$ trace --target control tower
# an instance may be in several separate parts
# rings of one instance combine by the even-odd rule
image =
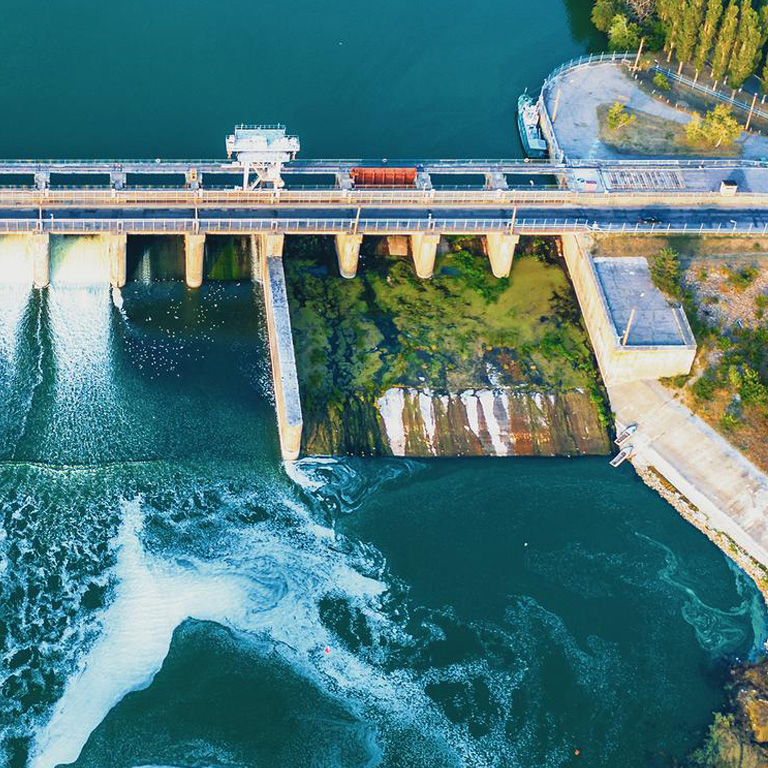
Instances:
[[[234,155],[243,168],[243,190],[254,189],[263,185],[272,184],[274,188],[281,188],[284,184],[281,175],[282,165],[295,159],[300,147],[300,142],[298,136],[287,135],[285,125],[239,125],[226,139],[227,154],[230,159]],[[257,175],[252,184],[250,177],[251,171]]]

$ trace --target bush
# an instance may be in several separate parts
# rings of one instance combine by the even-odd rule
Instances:
[[[707,373],[701,377],[692,385],[691,390],[696,400],[703,402],[707,402],[713,399],[717,389],[717,383],[714,377]]]
[[[729,274],[727,281],[738,293],[742,292],[748,288],[755,280],[759,273],[758,269],[753,266],[748,266],[733,270]]]
[[[720,422],[720,427],[726,431],[732,431],[740,427],[741,421],[737,415],[728,409],[721,417]]]
[[[653,80],[653,84],[658,88],[663,91],[668,91],[672,88],[668,79],[663,73],[659,72],[654,76]]]
[[[650,268],[651,277],[655,285],[662,291],[678,300],[682,297],[681,274],[681,266],[679,256],[675,250],[668,247],[661,250],[651,263]]]
[[[612,130],[617,130],[630,124],[636,119],[636,115],[632,115],[627,112],[625,106],[619,102],[614,102],[612,106],[609,109],[607,115],[607,121],[608,127]]]
[[[754,303],[755,307],[759,310],[765,310],[768,306],[768,297],[764,294],[758,294],[754,299]]]

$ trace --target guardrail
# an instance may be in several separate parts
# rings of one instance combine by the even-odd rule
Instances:
[[[444,234],[486,233],[501,232],[529,234],[558,234],[578,232],[649,235],[670,234],[768,235],[768,221],[762,226],[756,226],[752,223],[728,225],[676,225],[600,223],[588,218],[517,218],[514,223],[509,219],[498,218],[490,219],[461,218],[441,219],[358,219],[350,218],[237,219],[229,218],[205,219],[186,218],[170,219],[0,219],[0,234],[36,233],[67,234],[139,234],[143,233],[160,234],[246,234],[264,232],[292,234],[334,234],[338,233],[383,234],[425,232]]]
[[[701,83],[692,80],[667,68],[654,64],[651,68],[651,70],[662,74],[666,77],[684,85],[689,88],[704,94],[749,113],[751,110],[753,115],[764,119],[768,119],[768,111],[762,109],[756,106],[752,111],[751,102],[744,102],[722,93]]]
[[[349,208],[403,206],[421,208],[454,206],[465,207],[507,207],[540,205],[597,207],[602,208],[650,205],[734,207],[768,207],[768,193],[740,192],[733,196],[723,196],[718,192],[654,189],[591,192],[523,187],[519,189],[475,190],[361,189],[348,190],[330,189],[308,190],[225,190],[141,189],[117,190],[105,189],[39,190],[0,189],[0,207],[46,209],[59,207],[78,208],[97,208],[142,207],[147,209],[164,207],[201,208],[219,207],[244,208],[311,206]]]

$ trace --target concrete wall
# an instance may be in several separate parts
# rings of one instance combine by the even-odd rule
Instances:
[[[297,459],[300,452],[303,423],[298,382],[282,256],[283,235],[263,235],[264,242],[260,243],[260,251],[262,256],[264,293],[278,425],[282,456],[285,461]]]
[[[562,239],[564,255],[589,335],[604,381],[609,384],[682,375],[689,373],[696,353],[695,343],[684,345],[652,346],[622,345],[620,337],[613,324],[604,294],[591,259],[587,254],[580,235],[564,235]]]

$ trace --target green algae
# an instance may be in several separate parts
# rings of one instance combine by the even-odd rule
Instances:
[[[357,436],[339,436],[353,408],[359,417],[367,408],[376,415],[374,401],[392,386],[412,387],[437,393],[455,393],[466,389],[509,388],[529,393],[587,391],[601,422],[605,423],[605,406],[597,372],[572,288],[553,239],[523,239],[509,278],[498,280],[492,274],[478,238],[454,238],[447,251],[437,257],[433,279],[419,280],[409,259],[380,255],[373,239],[365,241],[356,279],[347,280],[339,276],[331,239],[316,238],[287,239],[285,262],[305,425],[306,448],[310,452],[359,452],[354,440],[362,438],[363,451],[384,452],[377,418],[370,414],[351,429]],[[408,433],[408,452],[416,455],[427,452],[416,433]],[[418,420],[406,409],[405,420]]]

